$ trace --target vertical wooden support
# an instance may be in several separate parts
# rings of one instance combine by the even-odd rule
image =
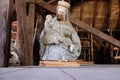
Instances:
[[[110,28],[110,23],[111,11],[112,0],[108,0],[106,1],[107,7],[107,14],[106,17],[107,15],[106,20],[105,24],[106,22],[105,28],[110,30],[109,33],[109,34],[112,38],[112,30]],[[110,44],[109,48],[110,46],[110,54],[111,52],[110,57],[112,57],[112,53],[111,48],[112,50],[113,45]],[[114,59],[111,59],[111,63],[113,60]],[[109,56],[108,55],[108,57],[109,57]]]
[[[39,17],[39,22],[38,20],[39,24],[39,29],[41,35],[42,30],[44,29],[44,25],[43,20],[44,22],[43,13],[41,13],[41,15]],[[40,38],[40,35],[39,36]]]
[[[3,67],[8,66],[8,60],[10,59],[8,59],[10,51],[10,39],[11,25],[11,19],[10,21],[11,17],[11,13],[10,9],[12,8],[12,0],[0,0],[0,67]]]
[[[41,15],[40,17],[41,19],[40,24],[41,22],[40,26],[41,24],[41,29],[45,28],[44,27],[45,17],[44,9],[42,7],[41,9],[41,13],[40,11]]]
[[[42,23],[41,16],[42,15],[37,15],[36,19],[38,20],[36,20],[35,29],[36,33],[34,35],[34,42],[36,38],[39,42],[39,40],[41,31],[43,30],[43,26],[41,26],[41,21]]]
[[[29,35],[27,31],[26,24],[26,7],[25,0],[15,0],[16,10],[18,23],[18,27],[20,39],[20,42],[21,52],[20,56],[22,65],[30,65],[30,60],[29,59],[30,57],[29,52],[30,54],[29,50],[29,46],[28,35]]]
[[[104,28],[107,29],[111,28],[110,27],[109,24],[110,26],[110,22],[111,10],[111,0],[106,0],[107,10],[106,14],[106,18],[105,23],[106,23]]]
[[[81,0],[81,4],[80,13],[80,20],[82,21],[83,20],[83,16],[84,8],[84,2],[85,1]]]
[[[40,10],[40,14],[39,18],[40,17],[39,19],[39,23],[38,27],[39,25],[40,35],[41,33],[44,28],[44,24],[45,18],[44,20],[45,13],[43,12],[43,8],[40,8],[41,12]],[[39,43],[40,43],[40,42],[39,41]]]
[[[120,0],[119,1],[119,13],[118,24],[118,29],[120,29]]]
[[[95,27],[96,18],[97,12],[97,8],[98,0],[94,0],[94,5],[93,16],[92,23],[92,27],[96,28]],[[92,61],[94,61],[94,57],[93,48],[93,35],[91,34],[90,36],[91,40],[90,38],[91,42],[90,44],[91,48]]]
[[[35,13],[35,4],[34,3],[30,3],[29,6],[29,10],[28,19],[28,23],[26,29],[27,27],[28,32],[29,36],[28,34],[29,46],[29,52],[30,50],[29,57],[30,55],[29,60],[31,65],[33,65],[33,39],[34,31],[34,27]]]
[[[94,1],[94,5],[93,18],[92,23],[92,27],[95,27],[96,18],[97,12],[97,5],[98,1],[96,0]]]
[[[19,34],[18,24],[17,27],[16,39],[18,42],[20,40],[19,37],[20,39]],[[17,21],[17,23],[18,23],[18,22]]]

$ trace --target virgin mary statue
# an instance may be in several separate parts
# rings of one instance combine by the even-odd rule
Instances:
[[[81,45],[80,40],[75,30],[72,25],[69,21],[68,13],[68,9],[70,6],[70,4],[69,3],[64,1],[65,0],[59,1],[58,0],[58,5],[56,11],[56,17],[52,18],[52,16],[47,14],[46,19],[44,26],[44,30],[43,28],[41,35],[40,36],[40,52],[39,50],[41,57],[41,59],[44,60],[54,60],[69,61],[73,61],[77,59],[80,55],[81,51]]]

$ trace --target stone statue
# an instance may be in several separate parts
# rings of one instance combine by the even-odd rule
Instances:
[[[15,66],[16,65],[20,65],[21,64],[20,55],[20,44],[18,40],[17,41],[16,39],[14,44],[11,40],[11,47],[10,51],[11,49],[10,53],[11,57],[9,59],[9,64]]]
[[[68,61],[72,61],[76,60],[79,56],[81,52],[81,45],[80,40],[76,32],[73,27],[69,21],[68,16],[68,8],[70,7],[69,3],[68,3],[63,0],[62,1],[58,1],[58,5],[56,13],[56,17],[54,18],[53,19],[51,15],[47,15],[46,18],[45,25],[44,23],[44,28],[40,36],[40,51],[41,59],[44,60],[55,60]]]

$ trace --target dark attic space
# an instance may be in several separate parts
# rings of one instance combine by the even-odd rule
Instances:
[[[120,0],[0,0],[0,67],[19,66],[40,66],[44,60],[46,65],[48,60],[49,63],[49,61],[54,63],[54,60],[57,64],[61,61],[62,65],[67,65],[67,62],[71,62],[71,65],[75,65],[76,61],[78,66],[79,65],[85,64],[89,65],[94,64],[114,64],[119,65],[120,63],[120,9]],[[48,24],[46,19],[49,19],[52,18],[51,22]],[[57,29],[60,33],[60,37],[59,35],[56,31],[52,31],[53,28],[53,30]],[[51,32],[48,32],[48,36],[47,33],[48,29],[45,28],[50,27]],[[55,29],[54,26],[58,26]],[[71,29],[68,29],[69,25]],[[63,3],[66,1],[68,3]],[[66,28],[62,28],[65,26]],[[61,39],[61,35],[62,33],[62,37]],[[43,35],[47,35],[47,37],[45,36]]]

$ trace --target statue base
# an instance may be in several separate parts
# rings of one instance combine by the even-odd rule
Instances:
[[[79,67],[80,65],[81,64],[77,62],[79,61],[40,61],[39,64],[39,66],[52,67]]]

